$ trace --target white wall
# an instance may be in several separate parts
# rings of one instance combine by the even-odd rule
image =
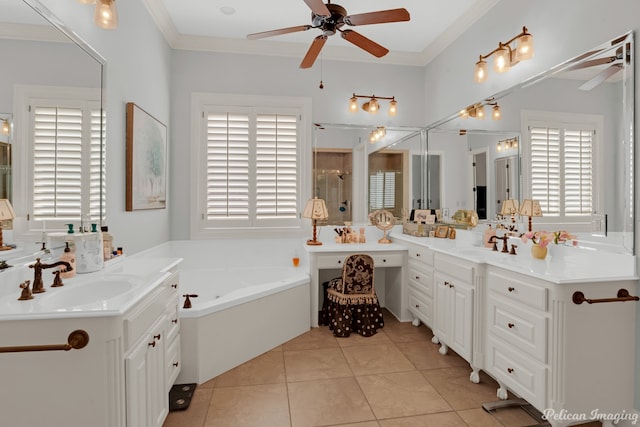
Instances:
[[[96,27],[93,22],[93,7],[82,5],[75,1],[40,0],[57,17],[100,53],[107,60],[106,75],[107,153],[107,196],[106,223],[114,237],[114,245],[123,247],[125,252],[133,253],[168,240],[170,235],[170,209],[125,212],[125,106],[127,102],[134,102],[171,128],[170,117],[170,65],[172,52],[140,0],[117,1],[119,25],[117,30],[107,31]],[[169,207],[172,202],[171,187],[168,192]]]

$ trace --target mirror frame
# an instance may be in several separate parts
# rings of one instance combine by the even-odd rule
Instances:
[[[513,93],[531,86],[566,70],[580,61],[586,61],[595,57],[604,51],[622,46],[624,50],[627,43],[631,44],[629,55],[631,55],[631,71],[624,67],[623,72],[632,74],[624,74],[622,90],[622,114],[621,123],[622,149],[625,160],[622,182],[624,187],[623,196],[625,204],[621,231],[623,235],[620,245],[634,256],[636,251],[635,244],[636,229],[635,224],[635,178],[633,169],[635,165],[634,139],[634,100],[635,96],[634,79],[635,69],[634,32],[630,31],[602,44],[587,52],[565,61],[547,70],[510,87],[487,97],[480,101],[484,106],[488,100],[495,102]],[[427,134],[426,140],[427,148],[425,156],[429,153],[429,131],[435,130],[448,123],[459,118],[459,110],[452,114],[425,127]],[[601,237],[596,232],[593,237]],[[519,147],[518,152],[521,157],[522,153]],[[626,237],[624,233],[631,233]]]

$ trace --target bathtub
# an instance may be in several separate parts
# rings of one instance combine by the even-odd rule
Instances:
[[[184,300],[181,296],[180,321],[180,358],[182,367],[176,383],[203,383],[309,330],[310,326],[310,279],[304,256],[299,267],[293,268],[291,258],[304,253],[299,239],[259,240],[174,241],[168,242],[143,252],[140,256],[184,258],[178,268],[180,280],[179,295],[194,294],[199,296],[191,298],[192,309],[181,308]]]

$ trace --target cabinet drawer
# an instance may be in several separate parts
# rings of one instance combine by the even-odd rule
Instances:
[[[435,269],[439,272],[444,273],[447,277],[460,279],[467,283],[473,283],[473,276],[474,270],[472,265],[456,258],[454,258],[437,254],[434,259]]]
[[[409,260],[408,277],[410,285],[415,287],[419,289],[424,292],[428,296],[433,297],[433,271],[426,268],[422,264],[418,263],[413,260]]]
[[[166,321],[165,330],[165,334],[167,338],[167,341],[171,341],[177,334],[180,328],[180,320],[178,314],[178,300],[176,295],[176,298],[172,299],[168,304],[165,311],[165,317]]]
[[[419,291],[414,288],[410,286],[408,291],[409,303],[409,310],[413,313],[428,326],[431,327],[432,323],[433,305],[433,299],[425,295]]]
[[[494,272],[490,272],[488,276],[488,289],[496,294],[506,298],[508,301],[521,303],[539,310],[547,311],[547,289],[541,286],[527,282],[511,277]]]
[[[164,315],[169,301],[176,297],[176,290],[170,287],[162,286],[155,289],[151,294],[146,297],[148,300],[140,304],[131,312],[126,315],[124,319],[124,323],[125,345],[127,350],[134,346],[139,339],[151,326],[155,322]]]
[[[317,257],[318,269],[331,269],[335,268],[340,269],[342,268],[345,260],[350,254],[341,254],[337,255],[322,255]],[[369,254],[373,257],[375,267],[380,267],[393,266],[395,267],[403,265],[403,254]]]
[[[410,246],[408,250],[409,260],[413,259],[414,260],[419,261],[429,266],[433,266],[434,251],[423,247],[417,246]]]
[[[488,310],[489,316],[488,321],[489,333],[501,338],[513,346],[534,357],[540,361],[546,364],[547,318],[525,308],[519,309],[517,306],[509,305],[506,300],[498,299],[491,295],[488,300]]]
[[[165,357],[166,365],[167,393],[173,385],[180,371],[181,366],[180,355],[180,336],[178,333],[173,340],[169,341],[166,352],[166,359]]]
[[[508,350],[506,345],[489,338],[488,347],[488,364],[489,372],[493,374],[497,380],[521,397],[526,400],[539,410],[544,410],[546,399],[546,367],[530,358],[512,351]]]

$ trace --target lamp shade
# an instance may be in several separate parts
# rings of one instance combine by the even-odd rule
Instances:
[[[315,197],[312,199],[308,200],[302,215],[305,219],[306,218],[317,220],[323,220],[328,218],[328,211],[324,200]]]
[[[474,74],[474,81],[478,83],[482,83],[486,81],[488,76],[487,75],[487,64],[484,60],[480,59],[475,65]]]
[[[1,124],[0,131],[1,133],[5,135],[9,135],[10,133],[11,127],[9,122],[7,119],[3,119]]]
[[[538,200],[529,199],[525,199],[523,202],[519,212],[521,216],[538,217],[542,217],[542,211]]]
[[[0,199],[0,221],[11,220],[15,219],[15,213],[13,209],[11,204],[8,199]]]
[[[533,40],[533,36],[527,33],[520,36],[517,41],[516,54],[516,58],[518,61],[527,60],[533,57],[534,53]]]
[[[118,23],[118,19],[117,12],[115,4],[115,0],[97,0],[95,11],[94,20],[96,24],[100,27],[104,29],[113,29],[117,28]]]
[[[508,49],[501,44],[499,48],[496,50],[494,58],[494,72],[501,73],[507,71],[510,67],[510,54]]]
[[[500,214],[504,216],[509,215],[513,215],[517,213],[518,213],[518,201],[514,199],[508,199],[503,201]]]

